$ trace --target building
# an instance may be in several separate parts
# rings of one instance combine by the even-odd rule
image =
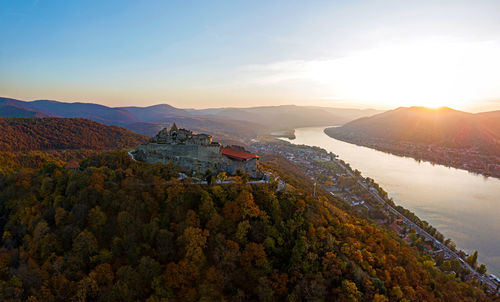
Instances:
[[[154,137],[149,140],[148,143],[139,145],[135,152],[135,159],[149,163],[153,163],[160,162],[164,163],[171,162],[185,169],[197,174],[203,174],[207,169],[214,173],[225,172],[232,175],[236,174],[238,170],[248,173],[251,177],[261,177],[262,173],[258,169],[258,162],[259,156],[253,153],[247,152],[240,146],[222,147],[221,144],[212,141],[212,136],[205,134],[194,134],[191,130],[180,129],[174,124],[169,131],[166,127],[162,130]]]
[[[400,226],[393,222],[394,223],[391,223],[389,227],[394,230],[397,234],[401,234],[402,230],[402,228]]]

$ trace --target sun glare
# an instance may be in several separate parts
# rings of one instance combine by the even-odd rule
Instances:
[[[354,53],[350,56],[332,60],[322,61],[315,61],[307,64],[306,73],[308,78],[327,87],[333,98],[369,102],[390,107],[401,106],[423,106],[431,108],[447,107],[460,108],[468,105],[476,100],[487,98],[499,92],[498,83],[500,79],[500,49],[497,44],[483,42],[467,43],[429,41],[423,42],[392,46]]]

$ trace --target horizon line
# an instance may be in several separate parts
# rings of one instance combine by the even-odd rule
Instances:
[[[500,108],[484,111],[476,111],[462,110],[447,106],[432,107],[417,105],[380,108],[372,107],[348,107],[340,106],[342,107],[319,105],[299,105],[292,103],[287,104],[271,105],[249,106],[241,106],[243,107],[235,106],[209,107],[200,108],[188,107],[177,107],[168,103],[160,103],[144,106],[135,105],[125,106],[111,106],[90,100],[88,101],[63,101],[51,99],[37,98],[38,99],[27,100],[6,96],[0,96],[0,98],[29,103],[39,101],[45,101],[69,104],[88,104],[101,106],[115,109],[132,107],[143,108],[165,105],[178,109],[185,110],[199,110],[222,109],[247,109],[260,108],[283,107],[291,106],[307,108],[307,107],[318,108],[327,108],[351,110],[358,110],[362,111],[365,110],[386,111],[395,110],[401,108],[424,108],[432,110],[448,109],[475,114],[487,112],[498,111],[500,110]]]

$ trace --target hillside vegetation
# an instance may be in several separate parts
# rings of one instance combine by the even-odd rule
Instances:
[[[146,136],[134,133],[123,128],[112,126],[106,126],[89,120],[83,119],[47,118],[0,118],[0,151],[22,151],[45,150],[79,149],[107,150],[134,147],[147,140]]]
[[[431,161],[484,174],[500,177],[500,111],[487,112],[474,114],[455,110],[448,108],[431,109],[420,107],[402,108],[397,109],[372,116],[358,119],[336,128],[329,128],[324,131],[331,137],[393,153]]]
[[[406,301],[486,301],[490,299],[476,285],[459,281],[453,274],[445,275],[435,268],[430,258],[423,258],[398,238],[363,220],[356,219],[334,206],[326,197],[312,198],[298,178],[292,175],[294,168],[289,166],[284,173],[275,159],[271,165],[274,171],[294,181],[295,190],[277,191],[274,184],[245,184],[243,179],[237,183],[221,185],[193,185],[187,179],[181,182],[175,180],[178,174],[175,167],[161,164],[151,165],[133,161],[124,150],[95,156],[81,163],[82,170],[72,172],[51,164],[38,171],[24,171],[0,177],[0,231],[2,235],[0,253],[0,297],[4,300],[55,301],[296,301]]]
[[[109,125],[117,125],[139,133],[151,136],[155,134],[166,125],[175,123],[179,126],[210,134],[214,136],[216,140],[226,143],[247,142],[258,136],[278,130],[290,130],[298,127],[332,125],[341,124],[363,116],[368,116],[381,111],[366,109],[367,110],[337,108],[296,106],[292,105],[242,108],[184,109],[174,107],[167,104],[162,104],[145,107],[111,107],[90,103],[69,103],[47,100],[38,100],[29,102],[13,99],[0,97],[0,117],[48,117],[85,118]]]

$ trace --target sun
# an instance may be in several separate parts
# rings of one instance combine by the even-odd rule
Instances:
[[[348,56],[335,59],[311,62],[305,69],[305,73],[308,78],[326,88],[328,94],[337,99],[341,99],[388,107],[411,106],[463,108],[476,101],[500,94],[500,88],[498,84],[500,80],[500,46],[487,42],[474,42],[470,43],[450,41],[430,40],[389,46],[352,53]]]

